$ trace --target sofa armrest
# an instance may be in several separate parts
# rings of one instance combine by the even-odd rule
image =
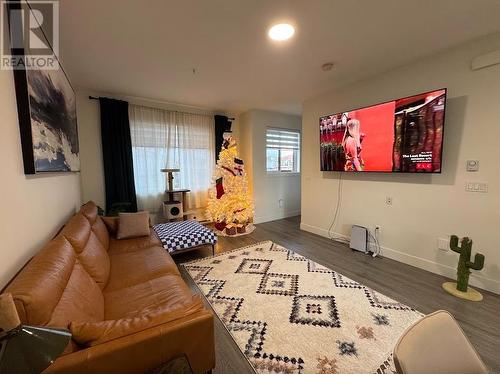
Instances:
[[[206,310],[202,310],[186,317],[85,349],[59,357],[44,373],[69,373],[75,374],[92,373],[143,373],[158,367],[174,358],[185,355],[194,374],[200,374],[211,370],[215,365],[214,332],[213,317],[212,313]]]

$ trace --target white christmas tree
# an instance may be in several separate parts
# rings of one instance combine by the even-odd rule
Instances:
[[[230,133],[225,133],[222,147],[213,177],[214,183],[214,187],[210,191],[206,215],[208,219],[215,223],[216,229],[228,235],[232,235],[248,232],[248,225],[253,217],[254,211],[253,203],[248,191],[248,183],[242,160],[238,158],[238,154],[236,142]]]

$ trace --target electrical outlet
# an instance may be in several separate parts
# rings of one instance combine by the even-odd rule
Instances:
[[[376,243],[372,242],[374,241],[369,241],[367,244],[367,250],[370,252],[375,252],[377,251],[377,247]]]
[[[284,200],[283,199],[279,199],[278,204],[279,202],[279,207],[282,208],[283,208],[284,204]]]
[[[438,238],[437,241],[437,245],[438,249],[445,251],[447,251],[449,248],[449,238]]]
[[[385,204],[389,206],[392,206],[393,202],[393,198],[389,196],[387,196],[385,200]]]

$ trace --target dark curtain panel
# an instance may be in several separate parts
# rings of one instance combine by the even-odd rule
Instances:
[[[102,144],[105,179],[106,209],[108,213],[116,211],[137,211],[137,205],[134,181],[132,152],[131,139],[128,110],[128,102],[105,98],[99,98],[100,106]]]
[[[215,152],[216,162],[219,158],[219,154],[221,150],[223,142],[223,136],[224,132],[231,132],[231,122],[227,116],[216,115],[214,116],[215,126]]]

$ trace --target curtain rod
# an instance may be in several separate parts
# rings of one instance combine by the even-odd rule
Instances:
[[[99,100],[99,97],[92,96],[88,96],[89,100]],[[189,112],[176,111],[165,109],[165,110],[173,112],[182,113],[188,113],[189,115]],[[232,118],[233,117],[228,117],[228,120],[234,121],[235,119],[234,117]]]

